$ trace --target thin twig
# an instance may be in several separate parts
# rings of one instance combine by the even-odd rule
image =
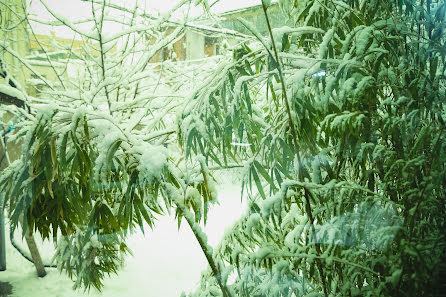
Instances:
[[[230,290],[227,288],[226,284],[223,283],[222,276],[219,265],[218,265],[213,257],[212,252],[208,247],[206,239],[198,233],[202,233],[201,228],[194,220],[193,215],[179,199],[175,199],[174,202],[186,220],[189,225],[201,248],[205,256],[214,276],[215,277],[224,297],[233,297]]]
[[[92,5],[92,12],[94,19],[96,28],[98,33],[100,50],[101,65],[102,75],[103,80],[107,79],[106,78],[106,72],[104,59],[103,38],[102,30],[103,28],[105,4],[105,0],[102,4],[101,18],[98,25],[98,21],[96,19],[96,15],[93,0],[91,1]],[[108,106],[110,115],[113,116],[112,108],[109,94],[107,84],[105,84],[104,87],[105,92]]]

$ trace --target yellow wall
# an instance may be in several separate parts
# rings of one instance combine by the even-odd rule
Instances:
[[[59,83],[58,76],[52,67],[42,65],[46,57],[44,53],[59,52],[63,52],[68,53],[71,49],[74,54],[70,59],[76,59],[75,55],[87,57],[90,55],[97,57],[100,55],[97,43],[86,40],[76,40],[55,36],[53,32],[51,35],[32,34],[26,31],[26,23],[23,19],[25,8],[26,0],[0,0],[0,58],[6,65],[9,75],[13,77],[29,94],[33,96],[37,95],[35,88],[29,84],[28,79],[32,79],[37,76],[5,48],[6,47],[15,53],[24,60],[36,54],[42,54],[40,61],[34,60],[27,60],[34,70],[51,82],[57,84]],[[67,71],[64,72],[64,66],[60,66],[55,59],[54,64],[59,66],[55,66],[57,73],[63,73],[62,79],[67,79]],[[4,84],[7,82],[0,76],[0,84]],[[109,50],[116,53],[116,45]],[[54,47],[57,43],[61,48]],[[87,55],[85,48],[89,48]]]
[[[24,22],[21,22],[24,14],[24,0],[3,0],[0,6],[1,15],[0,32],[0,56],[7,67],[9,73],[23,86],[25,86],[25,74],[22,66],[19,60],[12,55],[5,49],[5,45],[20,56],[22,58],[26,56],[28,52],[28,36],[26,31]],[[0,83],[5,83],[5,81],[0,78]]]

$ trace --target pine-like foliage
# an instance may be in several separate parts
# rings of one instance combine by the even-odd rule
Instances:
[[[445,127],[446,113],[445,88],[446,4],[429,1],[348,1],[317,0],[308,1],[279,1],[285,16],[295,25],[291,27],[271,28],[269,37],[260,36],[251,25],[241,20],[260,41],[255,44],[246,44],[234,53],[233,60],[222,65],[214,75],[208,78],[184,111],[181,120],[183,143],[190,154],[203,154],[207,160],[223,165],[233,162],[245,164],[244,184],[250,198],[250,209],[227,233],[214,254],[229,266],[221,277],[226,283],[231,275],[235,278],[229,287],[234,296],[436,296],[445,291],[441,280],[445,278],[445,188],[446,180]],[[191,296],[220,296],[211,273],[205,272],[199,290]],[[234,145],[233,141],[249,145]]]

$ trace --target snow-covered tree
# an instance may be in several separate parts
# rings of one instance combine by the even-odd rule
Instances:
[[[213,179],[204,161],[184,162],[183,151],[175,144],[177,127],[175,114],[191,87],[191,73],[197,81],[210,74],[214,58],[203,67],[198,63],[152,63],[156,55],[182,37],[187,26],[187,17],[178,21],[178,12],[192,5],[190,0],[182,0],[162,16],[154,17],[141,6],[129,8],[106,1],[92,1],[82,4],[90,6],[90,15],[80,19],[67,18],[54,10],[44,1],[39,1],[53,19],[46,20],[22,11],[15,12],[27,26],[30,39],[37,43],[41,52],[25,57],[16,52],[9,41],[0,41],[0,47],[20,62],[21,67],[32,73],[34,78],[27,80],[27,87],[16,84],[1,88],[25,100],[29,110],[8,108],[20,118],[9,141],[23,140],[21,157],[0,174],[0,187],[5,196],[11,224],[15,229],[21,222],[23,234],[38,232],[44,239],[53,237],[57,245],[55,260],[59,269],[64,270],[75,280],[75,287],[101,288],[104,276],[119,269],[124,255],[129,251],[125,243],[127,235],[136,227],[154,226],[154,215],[175,211],[179,221],[184,217],[194,233],[224,293],[226,288],[220,281],[220,265],[215,262],[199,223],[206,218],[209,205],[217,200]],[[72,42],[56,38],[49,39],[49,44],[45,44],[37,33],[45,26],[51,29],[63,27],[72,31]],[[43,76],[33,65],[32,60],[56,73],[56,81]],[[38,96],[33,97],[26,91],[31,83],[38,85]],[[106,28],[120,26],[120,30],[112,32]],[[14,78],[12,74],[4,74],[11,82]]]
[[[187,104],[181,115],[181,139],[189,157],[204,156],[205,162],[214,162],[222,166],[235,162],[245,166],[244,188],[249,197],[250,206],[246,214],[236,222],[214,251],[214,256],[227,265],[222,277],[235,296],[438,296],[444,291],[445,265],[445,211],[446,159],[445,124],[446,116],[445,85],[446,7],[443,1],[364,1],[308,0],[304,1],[279,1],[284,13],[296,25],[292,27],[269,28],[270,36],[261,36],[252,24],[240,20],[258,39],[257,43],[247,43],[234,52],[234,58],[223,62],[213,76],[207,79]],[[200,289],[190,296],[220,296],[211,271],[204,271]],[[264,14],[268,21],[268,1],[263,1]]]
[[[7,198],[7,207],[14,227],[22,216],[25,230],[38,231],[44,238],[57,237],[56,263],[76,279],[76,286],[100,288],[104,275],[118,270],[123,255],[127,252],[126,237],[134,227],[154,226],[154,215],[174,210],[180,223],[183,217],[192,229],[211,267],[203,275],[200,287],[192,296],[433,296],[442,292],[441,281],[445,276],[445,157],[445,4],[432,1],[386,1],[332,0],[278,1],[291,27],[269,28],[269,36],[263,36],[248,22],[239,20],[258,40],[250,40],[217,63],[199,69],[201,84],[191,91],[187,74],[189,70],[167,62],[161,65],[149,63],[156,54],[181,36],[188,20],[171,22],[172,14],[192,1],[183,0],[165,16],[154,18],[137,6],[132,9],[96,0],[89,2],[92,14],[85,19],[69,20],[45,6],[54,19],[48,22],[26,14],[22,18],[34,36],[35,24],[67,27],[84,41],[82,49],[76,51],[55,41],[39,57],[59,75],[57,83],[44,78],[7,43],[1,42],[0,47],[21,61],[43,86],[38,98],[31,97],[17,83],[15,87],[30,107],[30,112],[15,110],[22,118],[12,139],[24,139],[21,158],[9,166],[0,177],[0,188]],[[218,200],[210,164],[225,167],[235,163],[245,167],[245,176],[242,191],[247,193],[250,204],[248,212],[236,222],[216,248],[209,246],[199,223],[206,220],[208,208]],[[103,28],[112,22],[123,26],[120,32],[109,34]],[[63,71],[74,64],[80,76],[63,78]],[[64,53],[63,58],[55,61],[51,48]],[[269,1],[262,2],[267,24]],[[210,13],[210,5],[206,1],[201,1]]]

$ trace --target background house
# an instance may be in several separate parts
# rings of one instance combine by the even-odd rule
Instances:
[[[222,28],[233,30],[247,35],[253,35],[238,19],[240,18],[254,25],[254,26],[259,33],[263,35],[268,35],[268,30],[267,25],[262,6],[260,5],[253,6],[247,7],[239,9],[227,11],[219,15]],[[280,7],[277,3],[273,3],[268,9],[268,15],[272,28],[276,28],[288,25],[291,20],[288,20],[283,13]]]
[[[230,46],[249,40],[253,35],[238,19],[240,18],[252,23],[259,33],[266,36],[268,34],[268,30],[265,16],[261,5],[253,5],[234,10],[224,11],[217,16],[218,22],[215,22],[215,18],[203,17],[199,18],[188,24],[187,24],[184,36],[180,39],[170,48],[166,48],[153,59],[153,62],[159,62],[171,59],[175,61],[196,60],[221,54],[225,42]],[[268,9],[269,19],[273,28],[289,25],[292,21],[286,18],[286,14],[283,13],[284,8],[280,7],[278,3],[273,3]],[[172,26],[169,32],[173,31],[174,24]]]
[[[20,13],[24,14],[24,11],[21,0],[4,0],[0,8],[0,84],[9,84],[6,80],[7,73],[11,76],[13,76],[17,83],[24,86],[25,80],[25,75],[21,69],[21,63],[17,57],[24,57],[27,52],[27,44],[28,42],[26,29]],[[14,51],[14,55],[10,53]]]
[[[183,35],[175,42],[171,46],[167,46],[152,59],[153,64],[154,63],[170,60],[175,61],[189,61],[201,59],[214,56],[221,54],[225,43],[230,46],[234,45],[243,41],[251,37],[244,34],[233,30],[208,26],[204,24],[188,23],[185,27]],[[165,29],[165,33],[166,35],[174,31],[177,26],[182,26],[182,24],[172,22],[172,25]],[[146,41],[150,45],[153,40],[149,35],[146,35]]]
[[[75,39],[58,36],[53,32],[48,35],[27,33],[23,20],[14,11],[24,12],[22,0],[5,0],[12,9],[2,9],[0,17],[0,36],[2,41],[0,45],[1,60],[11,76],[15,78],[31,96],[38,96],[39,88],[43,87],[42,78],[56,84],[60,78],[65,79],[78,75],[82,65],[82,59],[96,57],[100,54],[95,44],[87,39]],[[155,55],[151,62],[156,63],[168,60],[174,61],[196,61],[221,54],[225,46],[233,46],[252,38],[252,33],[244,27],[238,18],[242,18],[255,25],[256,29],[262,34],[267,35],[267,26],[261,5],[256,5],[234,10],[222,12],[218,17],[220,22],[216,23],[214,18],[199,18],[190,23],[184,24],[173,21],[169,22],[161,34],[167,35],[175,30],[179,26],[185,26],[183,34],[171,45],[167,46]],[[287,25],[287,21],[284,17],[278,4],[274,3],[268,10],[272,27]],[[18,57],[25,57],[26,62],[32,67],[33,71],[23,65],[23,63],[5,50],[6,45],[16,53]],[[143,47],[150,47],[156,39],[152,35],[146,34]],[[111,50],[116,51],[119,45],[115,45]],[[54,62],[48,63],[48,56]],[[4,79],[0,78],[0,83],[5,83]],[[67,49],[71,51],[69,57]]]

